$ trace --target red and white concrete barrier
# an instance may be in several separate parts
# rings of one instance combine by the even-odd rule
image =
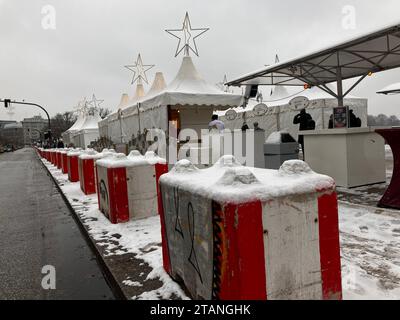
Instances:
[[[96,173],[95,166],[95,161],[103,158],[109,156],[116,155],[115,151],[113,150],[104,149],[101,153],[99,153],[93,150],[81,154],[78,159],[79,175],[80,186],[82,191],[87,195],[96,193],[96,181],[95,177]]]
[[[342,299],[337,200],[333,178],[314,173],[303,160],[286,161],[279,170],[272,170],[243,167],[231,156],[223,156],[212,168],[199,170],[187,160],[179,161],[171,171],[160,178],[160,213],[161,219],[164,269],[174,278],[182,281],[193,298],[212,299]]]
[[[58,169],[62,169],[62,158],[61,151],[64,149],[56,149],[56,165]]]
[[[68,152],[67,155],[68,174],[68,178],[70,182],[75,182],[79,181],[79,175],[78,158],[83,152],[83,150],[79,149],[75,149]]]
[[[165,160],[157,156],[152,152],[148,152],[145,156],[140,155],[137,151],[133,151],[128,157],[123,154],[117,154],[112,157],[107,157],[96,161],[96,171],[99,209],[114,224],[147,217],[157,214],[158,178],[169,170]]]
[[[61,157],[61,169],[63,174],[68,174],[68,158],[67,153],[73,149],[67,148],[64,149],[60,151]]]

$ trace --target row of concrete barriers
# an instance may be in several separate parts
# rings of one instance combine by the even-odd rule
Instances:
[[[127,156],[108,149],[98,153],[92,150],[66,149],[45,150],[39,148],[38,153],[67,174],[71,182],[80,181],[82,191],[86,194],[97,192],[100,211],[113,223],[120,223],[160,214],[164,269],[176,280],[182,284],[194,299],[342,299],[337,197],[333,179],[313,172],[304,162],[297,160],[285,162],[279,170],[272,170],[243,167],[231,156],[224,156],[212,168],[198,169],[187,160],[179,161],[169,173],[167,162],[150,152],[143,156],[135,150]]]

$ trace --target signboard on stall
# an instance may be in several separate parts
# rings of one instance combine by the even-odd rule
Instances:
[[[292,110],[299,110],[304,109],[308,107],[310,102],[308,98],[304,96],[297,96],[289,101],[289,105]]]
[[[333,109],[333,127],[336,128],[347,128],[348,126],[348,107],[336,107],[334,108]]]

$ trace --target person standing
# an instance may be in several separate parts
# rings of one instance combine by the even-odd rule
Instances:
[[[225,128],[225,127],[224,123],[220,120],[218,119],[218,115],[214,115],[216,114],[212,115],[211,121],[208,126],[209,126],[209,130],[216,129],[220,132],[222,132]]]
[[[254,122],[253,124],[255,132],[256,131],[265,131],[265,130],[259,127],[259,123],[258,122]]]
[[[307,113],[305,109],[301,109],[300,113],[295,116],[293,120],[293,124],[299,124],[299,131],[301,131],[313,129],[311,125],[312,121],[313,121],[312,116],[308,113]],[[305,159],[304,140],[304,136],[300,134],[299,135],[298,142],[301,146],[303,154],[303,159]],[[315,126],[314,124],[314,128],[315,130]]]
[[[57,144],[57,148],[64,148],[64,144],[62,139],[59,139]]]

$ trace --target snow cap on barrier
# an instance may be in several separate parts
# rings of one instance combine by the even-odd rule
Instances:
[[[159,208],[161,223],[163,262],[164,269],[175,279],[180,281],[193,299],[253,300],[276,299],[342,299],[337,200],[334,179],[313,172],[305,162],[298,160],[287,161],[277,170],[261,169],[243,166],[232,156],[223,156],[212,168],[198,169],[187,159],[179,161],[171,171],[160,177]]]
[[[331,191],[335,191],[335,181],[330,177],[315,173],[306,163],[300,160],[290,160],[283,163],[279,170],[262,169],[242,166],[232,155],[225,155],[218,160],[212,167],[205,169],[198,169],[187,159],[178,161],[171,171],[160,178],[161,183],[173,185],[189,192],[194,192],[217,201],[235,203],[253,200],[267,201],[272,198],[282,197],[293,194],[302,194],[316,192]]]
[[[132,167],[136,166],[145,165],[165,164],[166,160],[158,156],[153,152],[147,152],[144,156],[140,154],[140,152],[136,150],[132,150],[128,156],[122,153],[116,153],[104,158],[97,160],[96,163],[98,165],[109,168]]]

